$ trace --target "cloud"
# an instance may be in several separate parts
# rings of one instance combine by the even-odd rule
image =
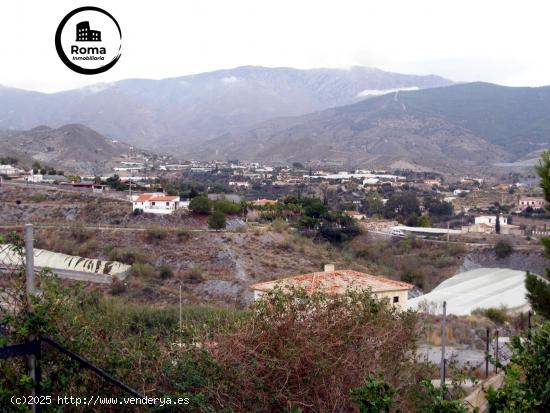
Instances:
[[[221,82],[225,84],[231,84],[241,82],[243,79],[235,77],[236,76],[229,76],[221,79]]]
[[[415,86],[411,87],[396,88],[379,90],[380,89],[370,89],[364,90],[358,93],[356,97],[377,96],[392,93],[399,91],[410,91],[419,90],[419,88]]]

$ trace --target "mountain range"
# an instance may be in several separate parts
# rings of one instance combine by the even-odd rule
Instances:
[[[252,159],[285,162],[316,160],[336,162],[349,167],[389,167],[444,171],[453,170],[465,173],[479,167],[490,170],[495,163],[523,161],[537,157],[540,151],[550,146],[550,87],[530,88],[505,87],[486,83],[467,83],[413,91],[398,91],[356,103],[301,116],[280,118],[267,121],[240,133],[230,133],[203,144],[192,156],[200,157]]]
[[[405,75],[364,67],[307,70],[247,66],[238,68],[160,80],[132,79],[106,84],[98,84],[74,90],[49,94],[0,87],[0,130],[29,129],[45,124],[57,131],[65,124],[82,124],[108,137],[134,146],[196,159],[238,159],[290,163],[294,161],[328,163],[348,168],[400,168],[465,173],[475,171],[492,172],[495,165],[531,165],[541,151],[550,146],[550,87],[507,87],[486,83],[456,83],[435,75],[423,76]],[[29,133],[37,139],[52,135],[53,131],[40,128]],[[34,158],[49,157],[48,151],[34,154]],[[15,136],[4,131],[4,141]],[[87,130],[78,136],[92,136]],[[10,145],[4,145],[0,151],[8,150]]]
[[[162,80],[131,79],[105,84],[99,84],[74,90],[48,94],[0,87],[0,129],[28,129],[41,125],[57,127],[67,124],[80,123],[92,128],[104,135],[140,147],[154,149],[178,150],[182,153],[204,141],[232,131],[241,129],[275,117],[300,115],[355,102],[394,89],[412,89],[449,85],[450,81],[437,76],[419,76],[398,74],[367,67],[352,67],[348,69],[321,69],[301,70],[289,68],[271,68],[247,66]]]

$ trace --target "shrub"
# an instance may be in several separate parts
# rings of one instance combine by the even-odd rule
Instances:
[[[510,255],[513,251],[513,247],[511,243],[509,241],[505,240],[501,240],[496,243],[496,244],[494,249],[495,253],[498,258],[505,258]]]
[[[234,384],[229,387],[220,386],[217,401],[221,404],[217,410],[252,411],[285,411],[302,406],[308,406],[308,411],[352,411],[353,407],[349,395],[350,388],[358,387],[365,383],[371,373],[379,369],[389,384],[400,390],[394,407],[403,411],[415,411],[414,407],[407,404],[405,395],[414,393],[419,381],[418,363],[410,355],[415,348],[416,316],[411,312],[399,313],[389,304],[375,299],[367,292],[349,292],[342,296],[328,296],[319,291],[308,294],[302,290],[283,291],[278,288],[254,303],[251,313],[235,331],[221,332],[212,338],[216,344],[209,351],[220,368],[221,381]]]
[[[146,240],[150,242],[156,243],[166,238],[167,234],[167,230],[164,228],[160,226],[151,226],[146,229],[145,236]]]
[[[514,336],[511,340],[513,355],[511,361],[505,368],[505,378],[503,386],[497,390],[490,388],[487,393],[487,398],[489,405],[489,412],[515,412],[522,413],[547,411],[550,404],[550,394],[548,387],[550,372],[550,364],[547,359],[550,352],[550,322],[545,322],[540,327],[529,330],[523,337]]]
[[[141,252],[137,250],[129,248],[120,249],[111,247],[110,251],[108,252],[108,256],[110,261],[118,261],[126,264],[131,265],[135,263],[145,263],[148,261],[146,256]]]
[[[70,227],[70,236],[76,241],[80,243],[84,242],[91,238],[92,234],[93,234],[92,231],[86,228],[83,223],[78,223]]]
[[[145,263],[134,263],[131,267],[131,274],[136,277],[143,278],[149,278],[154,277],[155,273],[155,271],[153,267],[149,264]]]
[[[219,211],[225,214],[233,214],[233,215],[241,213],[241,209],[240,205],[230,201],[228,201],[224,199],[220,199],[212,202],[213,210],[215,211]]]
[[[159,271],[159,277],[162,279],[168,279],[173,277],[173,272],[170,266],[168,265],[161,265],[159,268],[158,273]]]
[[[502,306],[503,307],[497,308],[475,309],[472,314],[484,316],[494,322],[494,323],[502,325],[509,321],[508,311],[507,311],[506,307]]]
[[[386,383],[381,378],[377,378],[374,376],[370,375],[364,384],[349,391],[351,401],[356,405],[360,413],[378,413],[389,412],[392,404],[395,391],[391,386]]]
[[[184,228],[178,228],[177,232],[176,230],[176,235],[179,241],[185,241],[189,239],[190,237],[189,231]]]
[[[202,195],[196,196],[190,201],[189,208],[192,212],[200,214],[209,214],[212,208],[211,202],[206,195]]]
[[[111,294],[116,296],[122,294],[127,291],[127,287],[125,283],[116,278],[114,278],[112,282],[110,290]]]
[[[224,229],[226,225],[226,218],[224,213],[219,211],[215,211],[209,216],[208,220],[208,224],[209,228],[216,230]]]
[[[186,276],[184,280],[185,282],[193,284],[197,283],[201,283],[204,279],[202,274],[202,270],[198,267],[193,267],[187,271]]]
[[[281,219],[275,219],[271,224],[271,229],[276,232],[279,233],[285,232],[288,230],[289,226],[287,222]]]

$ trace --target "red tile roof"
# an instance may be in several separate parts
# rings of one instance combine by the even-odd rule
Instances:
[[[297,287],[302,288],[309,292],[319,289],[330,295],[342,294],[348,289],[369,289],[374,293],[379,292],[405,290],[409,290],[415,287],[411,284],[394,280],[379,276],[372,275],[351,270],[338,270],[327,272],[316,272],[300,275],[293,276],[277,280],[254,284],[250,287],[255,290],[264,291],[268,291],[272,289],[276,286],[287,287]]]
[[[258,205],[276,204],[277,204],[278,200],[260,199],[257,200],[253,202],[255,203],[253,204]]]
[[[136,199],[137,202],[154,201],[175,201],[179,200],[179,197],[175,196],[169,196],[154,194],[140,194]]]

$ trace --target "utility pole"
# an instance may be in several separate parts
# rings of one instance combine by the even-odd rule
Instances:
[[[443,314],[441,330],[441,354],[440,377],[440,389],[445,385],[445,347],[446,325],[446,310],[447,304],[445,300],[443,303]]]
[[[32,300],[37,292],[34,268],[33,233],[33,224],[25,224],[24,230],[25,246],[25,251],[26,257],[25,261],[26,269],[26,288],[29,311],[32,311]],[[33,381],[33,388],[32,393],[33,397],[39,397],[41,392],[40,389],[41,373],[39,361],[40,357],[39,351],[36,355],[34,354],[28,356],[29,375]],[[32,413],[40,413],[41,407],[39,403],[32,403]],[[29,335],[28,340],[33,341],[37,338],[33,335]]]

